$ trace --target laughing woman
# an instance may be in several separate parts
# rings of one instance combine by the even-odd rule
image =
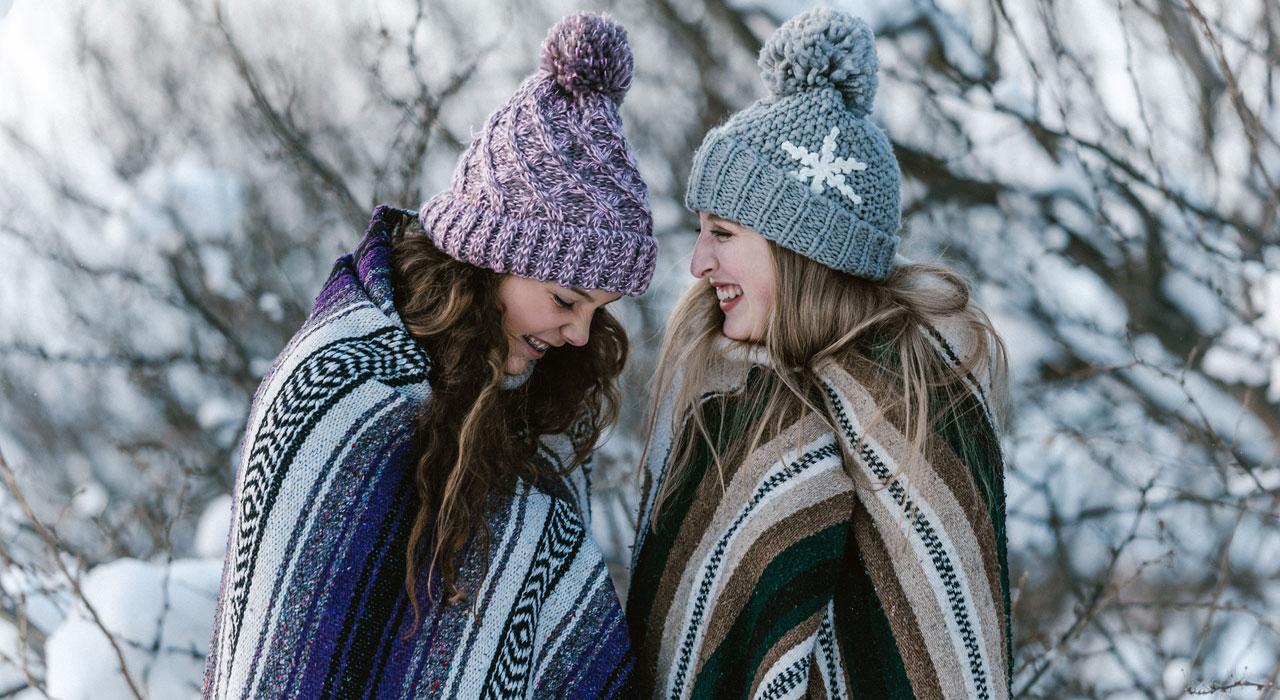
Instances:
[[[605,698],[626,694],[632,665],[627,629],[604,562],[590,538],[587,459],[602,431],[617,415],[617,381],[629,350],[623,330],[603,307],[618,297],[643,293],[652,275],[656,250],[647,195],[623,132],[618,107],[631,82],[632,58],[623,28],[598,16],[576,15],[553,27],[543,47],[542,67],[488,121],[459,161],[451,186],[414,213],[379,207],[356,252],[338,260],[307,321],[278,358],[255,396],[240,457],[232,528],[204,687],[205,698]]]
[[[709,133],[695,156],[685,203],[698,214],[699,233],[690,269],[698,280],[682,298],[667,327],[644,466],[644,496],[627,607],[637,655],[637,677],[645,695],[656,698],[1008,698],[1011,678],[1002,458],[989,400],[1004,371],[1003,344],[959,277],[942,267],[896,260],[901,177],[888,140],[868,119],[877,85],[878,64],[871,30],[842,12],[819,10],[796,17],[779,29],[761,51],[760,68],[773,93]]]

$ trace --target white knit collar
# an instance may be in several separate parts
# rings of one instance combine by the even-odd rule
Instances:
[[[751,365],[759,365],[773,369],[775,364],[771,355],[763,344],[751,342],[734,340],[722,335],[715,343],[715,348],[724,361],[730,364]]]

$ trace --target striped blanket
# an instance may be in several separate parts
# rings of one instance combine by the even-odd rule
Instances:
[[[910,482],[890,477],[909,451],[901,410],[871,422],[881,406],[891,405],[893,387],[875,363],[861,357],[842,366],[831,364],[820,373],[822,393],[838,428],[837,432],[811,413],[718,474],[705,445],[694,452],[692,467],[655,517],[653,504],[677,440],[690,440],[689,424],[673,425],[671,399],[661,411],[644,472],[644,492],[627,607],[637,658],[637,681],[645,696],[656,698],[1009,698],[1011,667],[1001,454],[983,388],[977,384],[923,449],[923,459]],[[747,431],[761,410],[744,399],[758,383],[776,381],[762,353],[735,351],[712,373],[700,408],[721,454]],[[937,336],[939,352],[955,351]],[[856,463],[844,464],[842,445]]]
[[[422,615],[416,631],[405,589],[405,553],[417,503],[412,472],[414,427],[431,396],[428,358],[406,332],[393,306],[388,271],[389,237],[417,215],[384,207],[376,210],[368,232],[355,253],[338,260],[307,321],[278,358],[255,396],[239,461],[232,527],[205,677],[204,698],[612,698],[626,692],[632,665],[627,630],[605,563],[590,538],[589,473],[586,467],[563,479],[546,478],[491,497],[486,516],[493,537],[486,564],[479,545],[466,550],[457,583],[474,592],[474,605],[447,604],[428,596],[425,573],[417,586]],[[573,448],[566,437],[544,438],[538,456],[548,468],[562,466]]]

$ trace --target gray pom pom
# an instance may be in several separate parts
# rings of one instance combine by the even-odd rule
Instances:
[[[819,8],[792,18],[775,31],[761,51],[758,63],[765,81],[774,95],[785,96],[810,88],[832,87],[840,93],[848,109],[861,118],[871,111],[878,83],[878,63],[873,32],[865,22],[846,13],[826,8]]]
[[[585,12],[566,17],[551,28],[542,46],[541,66],[560,86],[574,95],[581,96],[591,93],[603,93],[620,105],[631,84],[634,64],[625,29],[619,24],[605,17]]]

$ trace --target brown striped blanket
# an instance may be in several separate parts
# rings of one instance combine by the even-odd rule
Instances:
[[[995,427],[980,383],[940,423],[908,480],[894,476],[911,451],[900,410],[872,420],[894,395],[884,370],[866,358],[821,372],[823,396],[838,430],[810,413],[744,458],[717,471],[706,446],[696,446],[692,468],[655,516],[653,503],[677,441],[691,439],[687,421],[672,422],[670,399],[661,413],[644,471],[644,492],[627,611],[637,657],[637,675],[645,695],[656,698],[1009,698],[1011,662],[1002,460]],[[714,371],[700,408],[721,454],[745,434],[759,411],[742,397],[753,382],[772,382],[767,359],[739,352]],[[956,352],[938,335],[938,352]]]

